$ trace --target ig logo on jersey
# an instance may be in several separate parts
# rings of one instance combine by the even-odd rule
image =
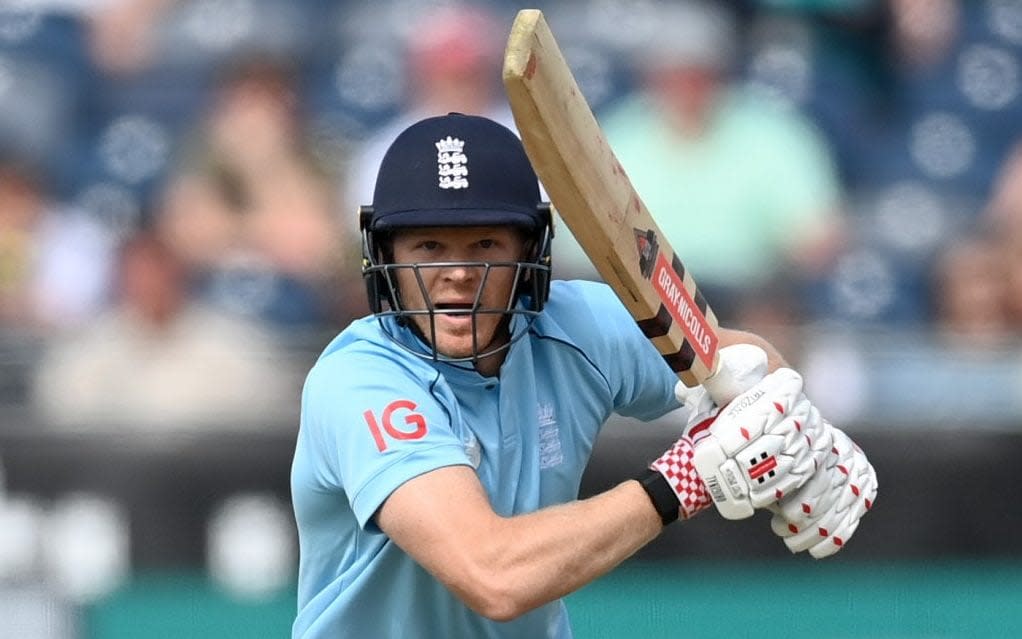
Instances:
[[[427,434],[428,428],[423,414],[414,412],[418,405],[409,400],[403,399],[394,401],[387,405],[382,413],[382,420],[378,420],[376,414],[371,410],[366,410],[363,414],[378,450],[383,453],[388,447],[388,439],[399,440],[419,440]],[[395,417],[402,419],[404,425],[401,429],[395,425]]]

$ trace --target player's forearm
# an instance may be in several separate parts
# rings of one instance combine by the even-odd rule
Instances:
[[[494,566],[494,573],[506,589],[504,596],[507,609],[500,617],[512,618],[576,590],[611,570],[658,535],[663,526],[647,495],[637,481],[627,481],[606,492],[588,499],[551,507],[532,513],[502,520],[501,528],[502,548]]]
[[[662,520],[644,489],[635,481],[628,481],[589,499],[549,507],[530,513],[505,518],[495,514],[474,470],[465,466],[450,466],[425,473],[406,482],[392,493],[376,515],[377,524],[388,536],[478,614],[497,620],[509,620],[573,591],[610,570],[656,536],[662,528]]]

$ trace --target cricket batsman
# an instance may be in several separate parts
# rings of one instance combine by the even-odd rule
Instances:
[[[385,638],[571,638],[571,626],[562,598],[615,568],[674,522],[688,520],[712,505],[729,519],[751,515],[755,509],[770,509],[772,531],[792,550],[821,558],[842,550],[875,500],[878,480],[868,459],[846,434],[827,422],[804,394],[802,379],[763,338],[737,330],[721,329],[721,364],[743,391],[725,406],[716,406],[701,387],[684,387],[606,284],[578,281],[551,281],[551,215],[519,138],[509,129],[483,117],[451,114],[418,121],[397,136],[381,163],[372,204],[361,209],[363,271],[373,315],[353,322],[326,347],[306,379],[290,484],[301,549],[295,639]],[[613,413],[650,421],[677,410],[679,440],[660,457],[605,492],[579,501],[580,481],[602,426]]]

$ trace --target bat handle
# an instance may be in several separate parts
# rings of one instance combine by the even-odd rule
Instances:
[[[714,372],[701,383],[717,405],[724,406],[742,393],[749,389],[765,377],[768,371],[768,361],[767,354],[761,347],[750,344],[736,344],[723,349],[717,354]]]

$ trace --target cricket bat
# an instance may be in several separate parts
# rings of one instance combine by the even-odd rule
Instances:
[[[687,387],[703,384],[719,406],[731,400],[735,394],[718,374],[718,321],[693,279],[654,220],[617,159],[576,82],[540,10],[528,9],[518,12],[507,43],[503,67],[503,81],[515,121],[528,156],[553,205],[605,281],[609,284],[667,363]]]

